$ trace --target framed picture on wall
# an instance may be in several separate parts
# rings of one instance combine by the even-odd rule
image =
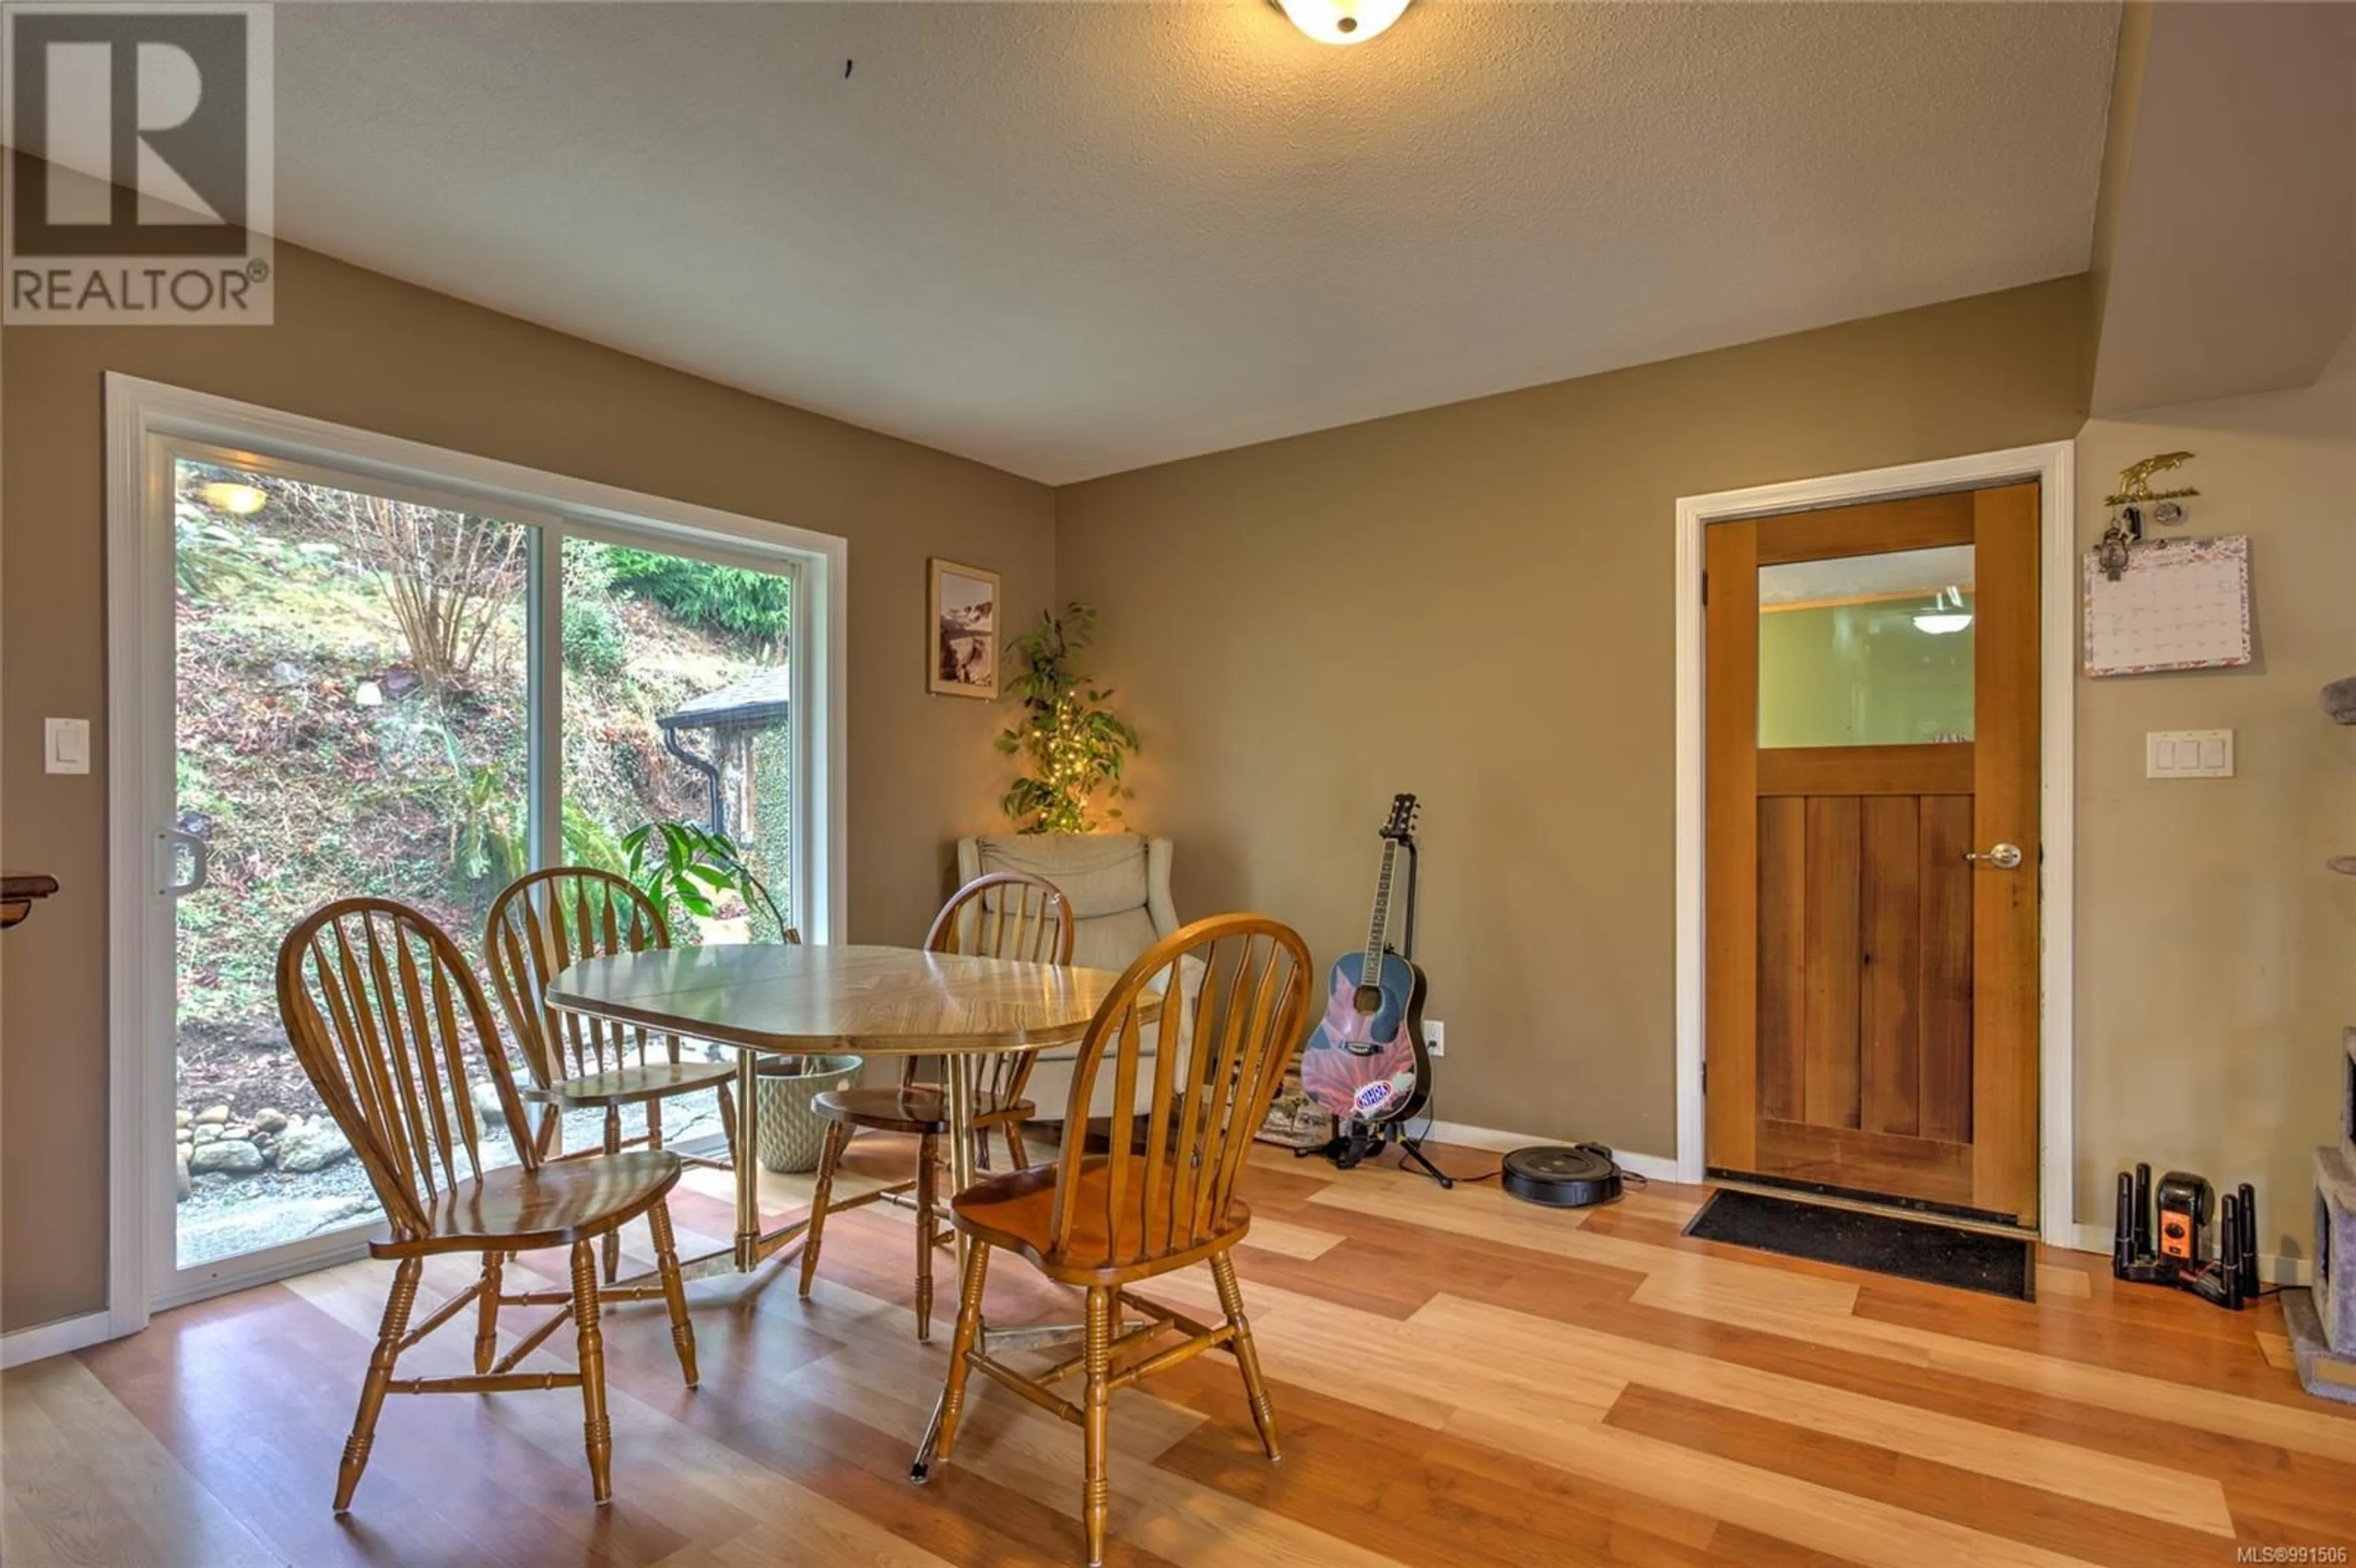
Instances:
[[[999,696],[999,631],[1000,578],[997,573],[935,558],[928,560],[928,688],[932,693],[992,699]]]

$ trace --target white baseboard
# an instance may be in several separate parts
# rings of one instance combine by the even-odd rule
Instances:
[[[1424,1135],[1431,1140],[1503,1153],[1535,1145],[1559,1145],[1568,1141],[1558,1136],[1504,1131],[1444,1121],[1433,1121]],[[1675,1159],[1616,1149],[1612,1153],[1622,1169],[1650,1180],[1675,1182],[1679,1179]]]
[[[2259,1260],[2259,1275],[2265,1283],[2287,1285],[2308,1285],[2313,1284],[2310,1260],[2262,1253]],[[2106,1255],[2112,1252],[2113,1232],[2109,1226],[2079,1222],[2074,1229],[2073,1250]]]
[[[1425,1136],[1435,1141],[1502,1153],[1534,1145],[1558,1144],[1564,1139],[1536,1134],[1512,1132],[1444,1121],[1433,1121]],[[2265,1283],[2306,1286],[2312,1283],[2311,1263],[2308,1259],[2261,1254],[2258,1272]],[[1613,1156],[1623,1169],[1651,1180],[1675,1183],[1679,1179],[1675,1159],[1616,1149]],[[2111,1252],[2112,1233],[2107,1226],[2080,1223],[2068,1228],[2066,1244],[2071,1250],[2106,1255]]]
[[[97,1344],[114,1337],[110,1312],[102,1310],[0,1335],[0,1370],[24,1365]]]
[[[1624,1170],[1651,1181],[1676,1184],[1681,1179],[1676,1160],[1672,1158],[1622,1150],[1614,1150],[1614,1158]]]

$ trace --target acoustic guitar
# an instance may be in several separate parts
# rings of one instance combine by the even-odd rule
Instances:
[[[1310,1098],[1341,1120],[1374,1124],[1401,1120],[1421,1109],[1428,1098],[1430,1061],[1421,1028],[1427,980],[1418,966],[1389,948],[1386,940],[1396,866],[1400,848],[1412,839],[1419,805],[1413,795],[1397,795],[1380,835],[1383,844],[1380,870],[1365,951],[1346,955],[1335,963],[1330,975],[1328,1008],[1303,1051],[1301,1086]]]

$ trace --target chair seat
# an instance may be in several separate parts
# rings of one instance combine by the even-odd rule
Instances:
[[[732,1081],[737,1069],[729,1062],[684,1062],[653,1061],[563,1080],[552,1083],[544,1093],[547,1097],[573,1105],[616,1105],[646,1102],[690,1091],[711,1089]]]
[[[1249,1228],[1249,1208],[1239,1199],[1231,1203],[1226,1224],[1206,1239],[1164,1254],[1141,1258],[1145,1206],[1141,1188],[1130,1197],[1117,1238],[1107,1231],[1109,1168],[1101,1156],[1083,1160],[1076,1189],[1070,1196],[1076,1221],[1068,1244],[1059,1252],[1052,1247],[1052,1219],[1059,1168],[1044,1165],[984,1179],[951,1200],[951,1222],[957,1229],[989,1244],[1025,1256],[1053,1280],[1072,1285],[1112,1284],[1150,1277],[1196,1263],[1236,1243]],[[1152,1207],[1162,1213],[1169,1211],[1175,1175],[1163,1179],[1164,1194]]]
[[[949,1132],[947,1094],[939,1086],[921,1084],[908,1087],[861,1088],[823,1092],[813,1098],[812,1110],[826,1119],[877,1130],[943,1136]],[[1001,1109],[994,1093],[984,1091],[976,1094],[975,1119],[979,1125],[1010,1120],[1027,1121],[1035,1116],[1035,1107],[1026,1101],[1016,1101]]]
[[[424,1209],[431,1233],[423,1237],[373,1242],[370,1251],[379,1257],[451,1252],[515,1251],[564,1245],[606,1233],[641,1215],[671,1189],[681,1172],[680,1157],[669,1151],[634,1150],[548,1163],[535,1171],[514,1166],[495,1169],[427,1199]]]

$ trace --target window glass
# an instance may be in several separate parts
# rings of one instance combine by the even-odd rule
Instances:
[[[1972,548],[1958,546],[1771,565],[1759,569],[1760,744],[1763,749],[1965,742],[1973,737],[1975,597]]]

